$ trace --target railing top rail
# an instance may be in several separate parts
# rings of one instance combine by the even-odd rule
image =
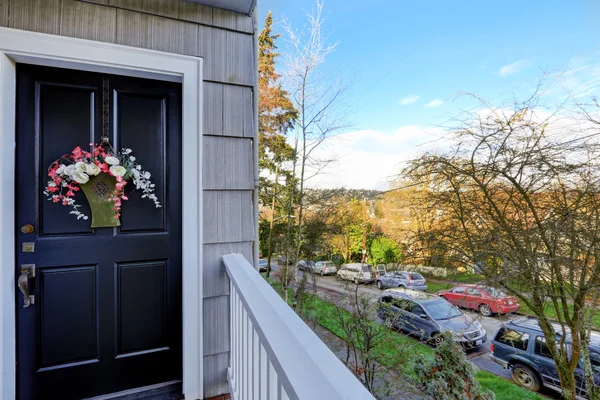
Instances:
[[[230,254],[222,257],[228,275],[248,313],[265,349],[269,354],[290,398],[318,400],[319,399],[370,400],[374,398],[360,382],[281,298],[249,263],[241,254]]]

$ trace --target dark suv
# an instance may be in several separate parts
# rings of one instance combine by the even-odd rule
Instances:
[[[556,366],[546,345],[546,340],[536,318],[524,317],[509,321],[497,330],[493,337],[491,345],[491,359],[504,367],[511,369],[513,379],[516,383],[533,391],[537,391],[545,387],[561,392],[561,388]],[[595,385],[600,385],[600,335],[592,333],[589,349],[591,362],[595,373],[594,379]],[[583,365],[581,361],[575,372],[578,388],[578,396],[587,398]],[[557,339],[560,340],[560,326],[556,323]]]

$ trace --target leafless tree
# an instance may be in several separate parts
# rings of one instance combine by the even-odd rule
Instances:
[[[295,207],[297,220],[294,262],[299,260],[302,238],[302,228],[304,216],[304,196],[307,181],[321,172],[323,168],[331,162],[331,158],[324,159],[317,156],[317,151],[326,140],[348,127],[346,117],[348,113],[342,102],[348,86],[340,72],[324,68],[327,58],[336,48],[339,43],[331,43],[324,27],[326,18],[323,13],[323,2],[318,0],[314,10],[306,13],[307,23],[302,30],[296,30],[288,21],[284,21],[283,26],[288,47],[292,50],[284,55],[286,72],[284,78],[286,87],[298,112],[298,118],[294,129],[295,137],[294,141],[295,157],[292,169],[293,175],[298,177],[298,186],[291,189],[298,192],[290,194],[289,202],[296,201]],[[291,215],[288,222],[288,235],[292,237],[293,221]],[[296,271],[295,286],[297,286],[298,280]]]
[[[386,321],[380,324],[376,322],[379,306],[378,302],[359,290],[360,285],[347,282],[344,286],[344,294],[336,304],[334,317],[340,330],[340,335],[346,346],[346,356],[343,361],[346,365],[363,383],[368,390],[377,398],[384,398],[398,395],[399,385],[404,386],[409,385],[403,377],[398,376],[394,373],[402,375],[414,356],[415,349],[419,344],[418,342],[397,349],[393,356],[386,356],[384,348],[389,347],[394,335],[399,334],[394,330],[403,323],[397,316],[389,316]],[[380,363],[385,356],[387,368]]]
[[[549,350],[555,362],[565,398],[576,399],[577,382],[574,375],[581,355],[585,369],[586,385],[591,399],[599,399],[600,395],[593,383],[594,372],[588,348],[600,284],[600,167],[599,126],[588,118],[574,119],[565,104],[551,113],[539,104],[540,97],[537,93],[524,103],[513,103],[510,107],[496,108],[481,101],[482,111],[468,113],[461,126],[448,134],[449,151],[431,152],[413,161],[404,172],[404,177],[416,182],[429,182],[425,190],[427,200],[437,211],[438,224],[433,224],[428,233],[436,236],[436,243],[442,243],[453,258],[471,266],[478,265],[491,284],[499,285],[516,297],[537,316]]]

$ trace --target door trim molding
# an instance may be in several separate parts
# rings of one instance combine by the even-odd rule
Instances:
[[[202,322],[203,316],[202,241],[202,139],[203,59],[199,58],[112,44],[0,27],[0,144],[0,176],[3,189],[0,194],[0,398],[14,400],[16,391],[16,348],[15,301],[16,297],[15,266],[15,203],[15,138],[16,62],[170,81],[182,83],[182,236],[183,390],[187,399],[203,399],[203,337]]]

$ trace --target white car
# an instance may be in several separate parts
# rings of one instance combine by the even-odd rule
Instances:
[[[318,273],[322,276],[327,275],[331,275],[336,274],[338,270],[336,266],[330,261],[318,261],[313,268],[313,273]]]
[[[374,281],[375,277],[373,271],[372,273],[373,266],[369,264],[353,263],[343,264],[340,269],[337,273],[337,278],[352,281],[356,284],[363,283],[369,283]]]

